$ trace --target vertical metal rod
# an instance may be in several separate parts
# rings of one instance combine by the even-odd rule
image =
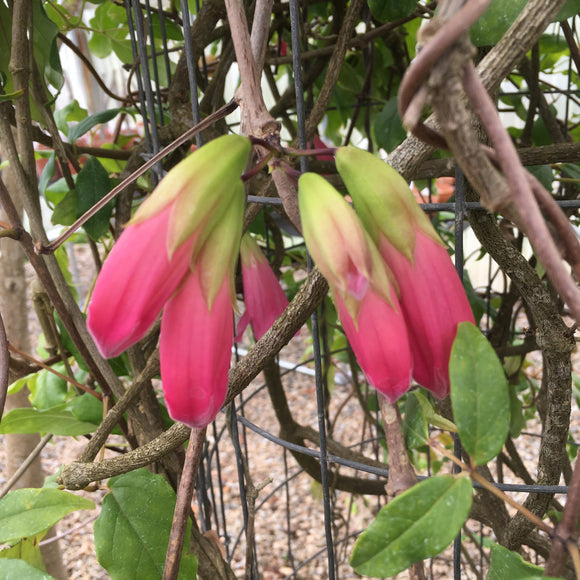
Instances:
[[[465,177],[459,165],[457,165],[455,175],[456,180],[455,185],[455,227],[454,231],[455,235],[455,268],[461,280],[463,280],[464,260],[463,228],[464,224],[465,198]],[[454,580],[461,580],[461,531],[454,541],[453,556]],[[461,459],[462,451],[461,444],[456,432],[453,437],[454,445],[454,455]],[[460,470],[458,466],[454,466],[454,471],[459,472]]]
[[[146,108],[150,120],[150,124],[152,147],[152,151],[155,155],[160,149],[160,144],[156,120],[155,109],[154,105],[155,101],[152,89],[152,85],[148,65],[148,60],[145,31],[144,30],[142,9],[139,0],[131,0],[135,22],[135,27],[140,64],[139,68],[142,76]],[[160,163],[155,166],[151,172],[153,186],[155,186],[162,176],[162,167]]]
[[[321,482],[323,494],[324,518],[328,567],[328,580],[335,580],[335,558],[332,528],[332,515],[328,475],[325,405],[321,363],[320,343],[318,313],[316,310],[311,317],[312,327],[313,351],[315,366],[315,374],[318,422],[320,438],[320,452]],[[296,94],[297,119],[299,144],[300,148],[305,149],[307,145],[306,140],[306,118],[302,72],[300,37],[300,16],[298,0],[290,0],[289,4],[291,27],[291,36],[293,60],[293,66]],[[307,171],[308,166],[306,157],[301,157],[300,162],[301,171]],[[312,266],[312,261],[308,254],[307,258],[309,271]]]
[[[200,116],[198,98],[197,75],[196,77],[197,67],[194,59],[191,35],[190,14],[187,0],[181,0],[183,26],[184,44],[190,89],[193,122],[194,126],[200,122]],[[201,132],[196,134],[196,143],[199,148],[203,145]]]
[[[145,0],[145,6],[147,18],[147,23],[148,33],[151,40],[150,46],[151,58],[155,88],[155,92],[157,100],[158,112],[157,124],[161,127],[164,123],[163,116],[163,105],[160,85],[156,51],[155,42],[152,13],[151,11],[150,0]]]
[[[164,62],[166,71],[167,81],[167,87],[171,86],[172,75],[171,70],[171,62],[169,58],[169,53],[168,49],[167,36],[165,24],[165,17],[163,7],[162,0],[158,0],[158,6],[160,27],[162,42]]]
[[[138,89],[140,112],[143,119],[144,133],[148,151],[152,152],[151,134],[149,128],[149,123],[143,85],[143,81],[140,70],[140,67],[136,67],[135,74]],[[139,59],[135,29],[133,23],[133,17],[131,5],[131,0],[125,0],[125,5],[127,16],[127,20],[134,61],[137,62]]]

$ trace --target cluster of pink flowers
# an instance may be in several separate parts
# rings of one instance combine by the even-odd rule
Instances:
[[[246,310],[239,322],[235,340],[239,340],[249,323],[259,340],[289,303],[264,255],[250,235],[241,236],[245,198],[241,175],[249,159],[251,144],[246,138],[232,135],[211,141],[173,169],[138,210],[109,254],[96,283],[88,312],[88,327],[104,357],[114,357],[144,337],[162,310],[159,351],[165,400],[171,417],[192,427],[203,427],[213,420],[225,401],[231,355],[235,301],[234,272],[240,254]],[[474,320],[459,279],[448,256],[431,225],[414,200],[406,183],[395,171],[371,155],[349,147],[337,150],[336,164],[361,218],[323,177],[306,173],[299,180],[299,201],[306,245],[330,286],[340,319],[358,360],[370,383],[394,401],[409,389],[412,378],[441,398],[449,392],[448,360],[459,321]]]
[[[392,168],[369,153],[350,147],[337,149],[336,158],[337,168],[354,203],[357,214],[329,183],[315,174],[302,175],[299,182],[299,201],[305,241],[318,266],[327,279],[347,337],[369,382],[393,402],[409,389],[412,379],[442,399],[449,393],[449,358],[459,322],[475,321],[460,280],[448,254],[431,224],[416,202],[405,180]]]

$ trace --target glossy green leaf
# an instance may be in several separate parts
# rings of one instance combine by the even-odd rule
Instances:
[[[109,482],[110,493],[104,498],[101,513],[95,523],[94,529],[96,553],[100,563],[109,573],[112,580],[161,580],[176,499],[174,491],[162,476],[151,473],[143,468],[129,473],[112,478]],[[193,554],[186,554],[185,549],[180,568],[179,578],[188,579],[195,578],[197,562]],[[185,547],[190,542],[186,538]]]
[[[475,46],[487,46],[494,45],[498,42],[508,29],[522,10],[526,4],[528,0],[511,0],[507,2],[504,0],[493,0],[490,6],[480,19],[471,27],[470,34],[471,40]]]
[[[426,479],[397,497],[382,508],[376,518],[357,540],[350,562],[355,571],[359,574],[375,577],[392,577],[415,563],[438,554],[451,543],[467,519],[472,501],[472,486],[469,477],[461,475],[457,477],[446,475]]]
[[[15,433],[51,433],[55,435],[72,436],[79,436],[96,431],[97,425],[90,423],[80,421],[69,411],[65,409],[65,405],[45,410],[38,410],[34,408],[18,408],[10,411],[4,415],[0,424],[0,434]]]
[[[465,451],[469,454],[475,465],[485,464],[499,453],[506,439],[510,423],[510,404],[508,387],[503,368],[493,349],[477,327],[470,323],[464,321],[459,326],[451,354],[450,363],[451,400],[455,422]]]
[[[493,543],[491,547],[491,561],[486,580],[558,580],[553,577],[543,576],[544,570],[540,567],[527,562],[517,553],[509,550],[497,544]]]
[[[388,22],[398,20],[407,17],[414,11],[417,6],[417,0],[368,0],[369,7],[374,18],[382,22]]]
[[[25,537],[31,537],[51,527],[68,514],[79,509],[93,509],[95,505],[91,501],[71,493],[55,489],[37,489],[27,488],[13,491],[0,500],[0,542],[13,542]]]
[[[93,157],[89,157],[77,177],[76,186],[77,195],[76,212],[77,217],[81,216],[90,209],[108,193],[111,188],[109,175],[97,158]],[[113,208],[113,202],[109,203],[86,222],[83,227],[89,236],[96,241],[108,231],[109,223]]]
[[[9,559],[2,561],[0,568],[0,580],[13,580],[16,578],[19,580],[55,580],[54,577],[22,560],[16,559]]]
[[[118,115],[122,108],[115,108],[113,109],[105,110],[87,117],[69,129],[68,137],[70,142],[73,143],[80,137],[97,125],[106,123],[110,121]]]

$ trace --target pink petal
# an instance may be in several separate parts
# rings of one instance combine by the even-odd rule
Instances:
[[[230,298],[229,279],[225,278],[209,312],[201,291],[200,280],[201,273],[198,267],[188,276],[178,293],[167,303],[162,316],[160,343],[161,374],[166,405],[172,418],[194,428],[201,428],[213,421],[224,402],[227,390],[233,331],[233,311]]]
[[[358,361],[370,384],[385,395],[392,404],[409,389],[411,382],[411,370],[412,364],[406,327],[400,307],[393,292],[391,292],[395,308],[370,289],[362,300],[356,327],[341,298],[337,295],[333,296],[344,329]]]
[[[154,322],[165,303],[175,291],[188,271],[192,240],[187,242],[177,249],[170,262],[166,247],[168,221],[171,205],[160,213],[146,220],[127,227],[120,237],[104,264],[96,283],[88,310],[87,325],[101,353],[106,357],[114,357],[142,338]]]
[[[242,273],[246,311],[239,322],[235,340],[240,341],[248,322],[252,325],[255,338],[257,341],[267,332],[274,322],[282,313],[288,305],[288,300],[269,264],[256,244],[254,250],[260,254],[252,259],[242,259]]]
[[[414,366],[413,377],[417,382],[434,393],[437,397],[444,398],[449,392],[449,357],[459,322],[466,321],[475,322],[460,279],[446,250],[417,228],[416,235],[416,245],[413,264],[395,249],[385,238],[381,236],[380,249],[381,253],[396,277],[400,290],[400,301],[407,324]]]

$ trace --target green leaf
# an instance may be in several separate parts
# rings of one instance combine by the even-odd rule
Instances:
[[[568,175],[570,178],[580,180],[580,167],[576,164],[567,163],[560,165],[560,170]]]
[[[508,2],[504,0],[493,0],[490,6],[480,19],[471,27],[470,34],[471,40],[475,46],[486,46],[495,45],[505,33],[526,5],[527,0],[512,0]]]
[[[55,112],[54,117],[56,123],[59,130],[68,136],[69,128],[68,122],[69,123],[73,121],[80,122],[88,116],[88,111],[80,106],[77,100],[73,100],[61,109]]]
[[[0,568],[0,580],[14,580],[16,577],[19,580],[55,580],[54,577],[43,571],[32,566],[23,560],[15,559],[7,559],[2,562],[2,566]]]
[[[355,571],[359,574],[375,577],[391,577],[406,569],[413,564],[427,558],[437,555],[451,543],[467,519],[472,501],[472,487],[470,479],[466,476],[457,477],[445,475],[426,479],[398,496],[381,509],[376,518],[357,540],[350,562]]]
[[[41,0],[34,0],[33,5],[33,14],[34,32],[33,36],[34,52],[34,57],[40,71],[57,90],[61,89],[64,83],[64,79],[58,51],[57,36],[59,31],[58,27],[47,15],[45,11]]]
[[[55,257],[57,261],[63,276],[67,284],[72,295],[77,302],[78,300],[78,291],[73,281],[68,254],[65,245],[60,245],[55,252]],[[66,348],[71,352],[70,348]]]
[[[35,382],[37,379],[38,374],[36,372],[35,374],[31,374],[21,378],[16,381],[9,386],[7,393],[9,395],[17,393],[21,391],[28,383]],[[31,386],[34,388],[34,385]]]
[[[67,382],[60,377],[44,369],[38,373],[38,377],[34,384],[29,385],[29,389],[31,393],[29,398],[32,405],[37,409],[49,409],[61,405],[65,402],[67,394]],[[54,369],[63,374],[66,370],[63,363],[54,364]]]
[[[422,391],[413,391],[413,393],[421,407],[423,413],[427,422],[432,425],[441,429],[452,432],[456,432],[457,429],[453,422],[436,413],[431,403]]]
[[[69,190],[62,200],[56,205],[51,217],[51,222],[56,225],[57,224],[69,226],[77,219],[77,192],[74,190]]]
[[[112,580],[156,580],[162,577],[163,570],[176,499],[173,489],[161,475],[152,474],[144,468],[110,479],[108,485],[111,491],[103,500],[102,510],[94,526],[95,545],[98,561],[109,573]],[[197,562],[193,554],[184,553],[178,578],[188,579],[196,577]],[[185,547],[189,544],[186,538]]]
[[[99,58],[104,58],[108,56],[112,51],[112,47],[110,39],[104,34],[96,31],[94,31],[88,43],[89,48],[92,54]]]
[[[580,0],[568,0],[558,14],[555,20],[560,22],[574,16],[580,12]]]
[[[53,151],[42,171],[38,185],[40,195],[45,195],[45,191],[55,173],[55,154]]]
[[[401,19],[410,15],[415,9],[417,5],[417,0],[368,0],[369,7],[374,18],[382,22],[387,22]]]
[[[409,449],[417,449],[423,447],[427,444],[429,438],[428,427],[428,423],[418,399],[419,393],[414,391],[408,393],[405,404],[405,413],[404,420],[402,425],[407,447]]]
[[[95,126],[99,124],[103,124],[108,122],[117,116],[123,109],[121,108],[114,108],[91,115],[70,128],[68,136],[70,142],[73,143],[79,138]]]
[[[451,399],[454,417],[463,447],[470,456],[475,465],[485,464],[499,453],[506,439],[510,423],[510,407],[508,386],[502,366],[492,347],[479,330],[472,323],[464,322],[459,324],[457,335],[451,352],[450,365]]]
[[[77,218],[81,216],[90,209],[110,191],[110,181],[108,173],[96,157],[89,157],[78,175],[76,183],[77,198],[76,211]],[[113,202],[109,203],[86,222],[83,227],[89,236],[95,241],[108,232],[109,222],[113,208]]]
[[[100,424],[103,418],[103,403],[90,393],[85,393],[76,397],[75,397],[68,403],[67,407],[79,421],[95,424]]]
[[[80,421],[69,411],[65,409],[65,404],[51,409],[39,410],[32,408],[20,408],[14,409],[5,414],[0,425],[0,434],[15,433],[51,433],[55,435],[72,436],[79,436],[96,431],[97,425]]]
[[[46,533],[42,532],[33,536],[24,538],[14,545],[0,551],[0,559],[11,559],[15,558],[26,562],[32,566],[41,570],[45,570],[42,555],[40,551],[39,543]],[[0,561],[0,569],[3,562]]]
[[[375,140],[378,146],[390,152],[398,146],[406,137],[407,133],[402,124],[398,111],[397,98],[394,97],[389,100],[375,119],[374,126],[374,130]]]
[[[51,527],[68,514],[79,509],[94,509],[94,504],[87,499],[61,490],[41,488],[37,489],[27,488],[13,491],[0,500],[0,543],[17,541],[25,537],[31,537]]]
[[[540,567],[527,562],[517,553],[509,550],[495,543],[491,544],[491,561],[486,580],[558,580],[553,577],[543,576],[544,570]]]

